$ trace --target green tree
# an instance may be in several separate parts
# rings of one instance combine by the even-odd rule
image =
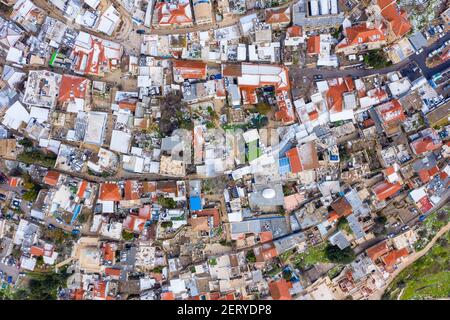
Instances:
[[[256,106],[256,111],[257,109],[258,113],[265,115],[269,113],[271,110],[272,109],[270,105],[264,102],[259,102]]]
[[[134,234],[126,230],[123,230],[122,233],[122,238],[127,241],[132,241],[134,238]]]
[[[31,300],[56,300],[58,289],[66,287],[66,282],[69,275],[63,271],[59,273],[52,272],[38,273],[33,272],[29,274],[28,296],[27,298]]]
[[[246,258],[248,262],[253,263],[257,262],[256,261],[256,257],[253,250],[249,250],[246,254]]]
[[[346,218],[344,217],[340,217],[337,223],[337,228],[342,231],[344,231],[350,234],[352,231]]]
[[[176,208],[176,201],[175,201],[171,198],[166,198],[163,196],[159,196],[157,200],[158,204],[159,204],[165,208],[172,209]]]
[[[326,248],[326,255],[329,260],[334,263],[348,264],[352,262],[355,258],[355,254],[353,250],[349,247],[346,248],[342,250],[337,246],[329,244]]]
[[[25,148],[32,148],[33,146],[33,141],[31,139],[27,138],[22,138],[24,139],[21,139],[18,143],[24,147]]]
[[[161,227],[166,229],[167,228],[171,228],[173,226],[173,222],[171,221],[165,221],[161,223]]]
[[[291,281],[290,280],[292,277],[292,272],[289,270],[284,270],[282,274],[283,274],[283,278],[287,281]]]

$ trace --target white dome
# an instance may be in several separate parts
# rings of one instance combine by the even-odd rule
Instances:
[[[264,190],[263,189],[262,195],[264,198],[269,199],[274,198],[276,194],[275,190],[271,189],[272,188],[268,188]]]

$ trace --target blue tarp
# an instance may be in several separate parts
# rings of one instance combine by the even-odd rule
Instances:
[[[198,196],[194,196],[196,197],[190,197],[190,210],[197,211],[197,210],[201,210],[202,208],[201,202],[201,198]]]

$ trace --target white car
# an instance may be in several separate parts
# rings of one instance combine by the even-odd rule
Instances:
[[[421,48],[415,52],[416,54],[417,55],[418,55],[423,52],[423,48]]]

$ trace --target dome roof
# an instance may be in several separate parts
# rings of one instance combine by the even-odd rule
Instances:
[[[264,198],[269,199],[274,198],[276,194],[275,190],[270,188],[266,188],[268,189],[263,190],[262,195]]]

